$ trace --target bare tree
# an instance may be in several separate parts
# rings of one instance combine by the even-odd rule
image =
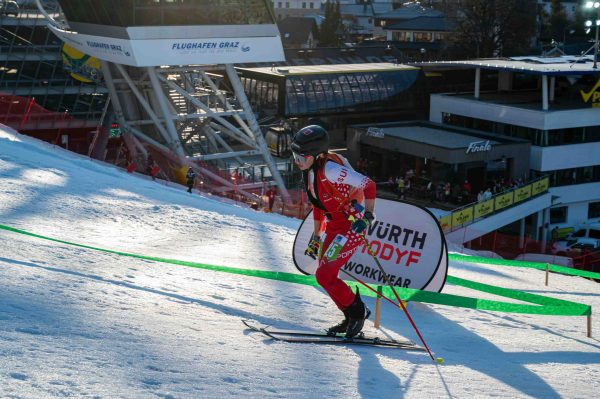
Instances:
[[[532,39],[536,32],[536,0],[455,0],[445,2],[446,9],[449,16],[455,16],[456,22],[456,32],[449,46],[449,50],[454,57],[475,57],[479,58],[505,56],[523,54],[530,50]]]

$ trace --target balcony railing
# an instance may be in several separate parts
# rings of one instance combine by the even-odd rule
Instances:
[[[510,189],[494,196],[487,200],[472,203],[456,209],[439,219],[440,225],[445,233],[449,233],[469,225],[498,213],[519,205],[548,191],[549,187],[549,179],[546,175],[521,187]]]

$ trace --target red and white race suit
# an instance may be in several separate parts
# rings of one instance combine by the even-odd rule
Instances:
[[[347,284],[342,281],[338,276],[340,269],[351,257],[362,242],[361,236],[351,230],[351,223],[348,219],[351,215],[358,219],[363,216],[352,207],[351,203],[354,199],[361,203],[363,199],[376,199],[376,187],[374,182],[369,178],[353,170],[346,159],[336,154],[327,154],[326,158],[317,159],[314,166],[308,173],[307,180],[308,194],[313,200],[313,214],[315,222],[321,221],[321,237],[322,243],[318,267],[315,276],[317,281],[326,291],[340,310],[344,310],[353,303],[355,295]]]

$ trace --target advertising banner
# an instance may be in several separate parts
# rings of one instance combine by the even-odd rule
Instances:
[[[443,232],[447,232],[451,231],[452,227],[452,214],[447,214],[449,215],[444,216],[439,219],[439,223],[441,227]]]
[[[479,203],[474,206],[474,218],[477,219],[488,215],[494,212],[494,201],[493,199],[489,199],[489,200]]]
[[[536,182],[532,183],[532,195],[534,196],[539,194],[548,190],[549,186],[549,178],[545,178]]]
[[[514,191],[514,201],[515,203],[523,201],[531,197],[532,187],[532,185],[528,185],[523,187],[519,188]]]
[[[447,273],[448,261],[445,239],[440,226],[434,216],[425,208],[402,202],[378,198],[376,202],[375,211],[377,218],[365,233],[375,255],[392,285],[398,287],[405,287],[437,292],[441,291],[445,283]],[[347,280],[352,280],[344,271],[369,284],[384,285],[384,278],[375,261],[364,244],[359,246],[355,253],[341,269],[340,278]],[[304,220],[296,236],[293,251],[293,256],[296,267],[304,274],[314,275],[318,262],[304,253],[313,232],[313,215],[311,211]]]
[[[513,192],[510,192],[510,193],[499,195],[495,198],[495,211],[500,210],[509,206],[513,204]]]
[[[83,53],[66,43],[62,45],[61,53],[64,67],[69,73],[71,77],[84,83],[102,83],[102,78],[100,61],[96,58]]]
[[[452,213],[452,228],[454,229],[466,224],[473,222],[473,207],[469,207]]]

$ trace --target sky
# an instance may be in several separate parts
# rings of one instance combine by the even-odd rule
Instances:
[[[443,365],[434,364],[426,353],[374,347],[316,345],[276,342],[261,334],[247,330],[241,319],[282,328],[324,329],[338,322],[342,317],[323,290],[316,287],[182,266],[71,245],[75,243],[120,252],[237,268],[297,273],[291,255],[298,219],[260,212],[197,193],[188,194],[185,187],[157,182],[32,139],[0,126],[0,224],[69,243],[62,243],[0,229],[0,398],[262,398],[594,398],[600,390],[600,320],[592,317],[593,338],[586,337],[586,317],[525,315],[410,302],[407,308],[434,355],[445,358]],[[544,273],[540,270],[450,261],[449,275],[588,305],[600,307],[600,284],[579,277],[551,274],[549,287],[544,285]],[[375,329],[371,318],[364,327],[369,335],[419,341],[400,309],[383,303],[380,330]],[[505,299],[447,283],[442,292],[484,299]],[[376,306],[374,298],[364,298],[371,310]]]

